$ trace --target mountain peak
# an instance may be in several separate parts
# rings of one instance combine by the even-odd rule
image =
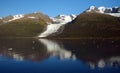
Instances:
[[[104,6],[100,6],[102,7],[98,7],[98,9],[100,13],[104,13],[106,9]]]
[[[88,12],[97,12],[98,10],[95,6],[91,6],[85,11]]]
[[[107,14],[112,16],[119,17],[120,17],[120,7],[117,6],[115,7],[108,8],[103,6],[99,7],[98,8],[94,6],[90,6],[85,12],[93,12],[97,13],[95,12],[100,13]]]
[[[98,7],[98,8],[94,6],[90,6],[86,11],[87,12],[91,12],[95,11],[93,12],[106,13],[120,13],[120,7],[117,6],[109,8],[102,6]]]
[[[73,14],[69,15],[61,14],[59,15],[54,18],[51,19],[56,23],[65,23],[70,22],[76,18],[76,15]]]
[[[94,6],[90,6],[90,10],[93,10],[97,7]]]

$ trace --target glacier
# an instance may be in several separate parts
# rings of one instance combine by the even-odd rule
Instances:
[[[51,19],[56,23],[48,23],[48,25],[45,31],[38,36],[39,37],[46,37],[57,32],[60,33],[58,31],[61,27],[70,22],[76,18],[76,15],[73,15],[73,14],[69,16],[67,15],[59,15],[58,17],[54,18]]]

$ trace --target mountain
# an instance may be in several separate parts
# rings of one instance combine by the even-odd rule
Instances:
[[[108,8],[103,6],[99,7],[98,8],[94,6],[90,6],[85,12],[94,12],[106,14],[117,17],[120,17],[120,7],[118,7]]]
[[[88,37],[120,37],[120,18],[111,16],[109,15],[104,14],[96,12],[85,12],[77,16],[75,20],[74,20],[70,23],[69,23],[64,26],[64,29],[62,33],[56,36],[57,37],[63,38],[64,37],[69,38],[73,38]]]
[[[50,17],[46,15],[39,12],[35,12],[33,13],[24,15],[25,17],[24,18],[34,19],[39,20],[41,17],[43,21],[47,22],[51,22],[53,21],[49,18]]]
[[[11,15],[10,15],[6,17],[2,17],[4,18],[2,19],[4,23],[9,22],[9,20],[11,20],[15,17]]]
[[[31,37],[39,35],[42,31],[43,32],[47,25],[47,22],[52,22],[52,21],[48,16],[41,13],[37,13],[39,12],[35,13],[21,15],[9,16],[2,19],[3,21],[3,22],[0,26],[0,31],[1,29],[0,33],[0,37]]]
[[[35,37],[33,36],[42,37],[53,37],[70,38],[90,37],[119,37],[120,35],[120,7],[107,8],[105,7],[98,7],[92,6],[85,11],[77,16],[72,14],[70,15],[66,15],[62,14],[57,16],[53,18],[51,18],[48,16],[39,12],[36,12],[28,14],[22,14],[11,16],[4,17],[0,19],[0,30],[3,30],[1,31],[0,32],[0,37]]]
[[[120,7],[118,7],[108,8],[103,6],[99,7],[98,8],[94,6],[90,6],[86,11],[87,12],[91,12],[91,11],[103,13],[120,13]]]
[[[68,15],[70,16],[64,15],[59,15],[54,18],[52,18],[52,19],[54,23],[51,24],[47,26],[47,29],[37,37],[54,37],[52,36],[59,37],[64,38],[64,37],[68,38],[70,37],[72,38],[77,37],[75,38],[84,37],[116,37],[120,36],[119,30],[120,28],[120,18],[117,17],[120,17],[119,9],[120,7],[108,8],[104,7],[100,7],[98,8],[94,6],[90,6],[90,8],[89,8],[81,14],[77,16],[75,15]],[[108,9],[111,9],[111,12],[107,12]]]
[[[3,21],[7,23],[8,22],[19,19],[24,17],[24,15],[20,14],[18,15],[12,16],[8,16],[4,18],[3,17]]]
[[[8,22],[14,21],[15,20],[24,18],[25,20],[25,18],[28,19],[36,19],[36,20],[40,18],[41,18],[45,21],[51,22],[50,21],[52,20],[49,18],[50,17],[39,12],[35,12],[33,13],[27,14],[23,14],[13,15],[15,16],[10,15],[6,17],[4,17],[2,18],[3,22],[7,23]]]

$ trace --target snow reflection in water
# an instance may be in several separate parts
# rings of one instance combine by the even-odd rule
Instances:
[[[56,43],[58,42],[48,40],[46,39],[39,39],[41,43],[43,43],[47,48],[47,52],[51,54],[52,56],[56,56],[60,58],[61,60],[64,59],[70,59],[70,58],[74,60],[76,59],[76,57],[73,53],[72,55],[72,52],[65,49],[64,48],[64,47],[59,45],[59,44]]]

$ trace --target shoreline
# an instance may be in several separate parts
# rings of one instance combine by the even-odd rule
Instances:
[[[53,39],[57,40],[58,38],[58,40],[63,39],[67,39],[65,40],[69,39],[67,40],[72,39],[76,40],[79,39],[102,39],[100,40],[109,39],[120,39],[120,37],[0,37],[0,39]]]

